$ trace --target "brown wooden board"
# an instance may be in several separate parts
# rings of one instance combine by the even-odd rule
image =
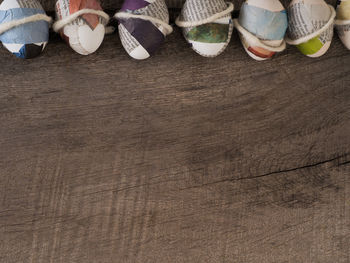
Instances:
[[[221,56],[211,59],[199,57],[187,45],[177,28],[169,37],[159,53],[147,61],[133,61],[124,51],[117,35],[108,36],[99,51],[87,57],[76,54],[55,35],[41,58],[26,61],[20,60],[1,48],[0,97],[0,262],[219,262],[270,263],[275,262],[348,263],[350,252],[350,117],[350,54],[336,37],[327,55],[317,59],[306,58],[292,46],[271,61],[257,62],[250,59],[243,49],[235,32],[231,44]]]

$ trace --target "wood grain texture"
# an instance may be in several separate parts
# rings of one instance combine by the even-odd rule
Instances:
[[[120,8],[125,0],[100,0],[101,4],[104,9],[112,10],[116,10]],[[57,0],[39,0],[42,4],[45,10],[49,11],[53,11]],[[181,8],[185,0],[165,0],[165,1],[169,8]],[[236,10],[239,10],[244,0],[228,0],[228,2],[233,2]],[[281,0],[281,4],[282,2],[285,7],[292,1],[288,0]],[[326,2],[335,6],[336,2],[336,0],[326,0]]]
[[[134,61],[129,58],[116,35],[108,36],[98,53],[85,57],[76,55],[56,35],[41,58],[28,61],[16,59],[2,48],[0,54],[2,65],[0,72],[0,234],[0,262],[218,262],[271,263],[275,262],[346,263],[350,261],[350,88],[350,54],[336,37],[327,55],[317,59],[305,58],[293,46],[271,61],[258,63],[248,58],[240,44],[236,32],[226,52],[214,59],[202,58],[189,49],[177,28],[157,55],[146,61]]]

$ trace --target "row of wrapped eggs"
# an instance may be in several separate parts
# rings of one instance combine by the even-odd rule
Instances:
[[[332,40],[334,18],[341,39],[346,47],[350,50],[350,0],[339,0],[336,15],[333,7],[326,4],[324,0],[293,0],[288,7],[288,15],[282,4],[277,0],[246,0],[241,7],[239,18],[232,21],[231,16],[233,5],[222,0],[213,0],[206,2],[199,0],[187,0],[175,23],[183,29],[184,37],[196,52],[207,57],[215,57],[224,51],[230,40],[234,24],[238,31],[244,48],[250,56],[257,60],[264,60],[272,57],[275,53],[283,51],[288,43],[296,46],[304,54],[311,57],[317,57],[323,55],[328,49]],[[166,36],[172,32],[172,28],[169,24],[169,14],[164,0],[125,0],[121,10],[115,15],[119,22],[118,28],[122,44],[129,55],[136,59],[145,59],[151,56],[161,45],[164,41]],[[30,58],[38,56],[48,43],[50,22],[51,18],[46,15],[38,0],[4,0],[0,5],[0,40],[9,51],[21,58]],[[55,7],[57,20],[53,27],[78,54],[87,55],[96,51],[103,41],[109,17],[103,12],[98,0],[58,0]]]

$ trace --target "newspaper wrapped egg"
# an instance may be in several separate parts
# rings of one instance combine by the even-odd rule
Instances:
[[[109,21],[109,17],[106,13],[102,11],[100,4],[97,0],[57,0],[55,8],[57,20],[53,26],[54,32],[59,32],[61,36],[70,46],[73,50],[82,55],[88,55],[96,51],[102,43],[105,35],[105,27]]]
[[[255,60],[265,60],[270,58],[277,52],[281,52],[286,48],[286,44],[284,38],[288,25],[288,23],[286,11],[281,3],[277,0],[246,0],[241,7],[239,18],[234,20],[234,24],[239,32],[242,44],[247,53]]]
[[[148,58],[155,53],[164,42],[166,35],[170,34],[173,30],[169,23],[169,15],[167,7],[164,0],[126,0],[123,5],[121,10],[115,15],[119,22],[118,30],[123,47],[132,58],[140,60]]]
[[[350,49],[350,0],[338,0],[336,20],[335,23],[336,27],[339,37],[343,43],[346,47],[346,48]]]
[[[49,40],[49,23],[51,22],[51,18],[46,15],[45,12],[40,4],[37,0],[3,0],[0,6],[0,40],[4,46],[13,54],[20,58],[26,59],[33,58],[41,54]]]
[[[191,45],[193,50],[199,54],[206,57],[215,57],[222,53],[228,45],[230,41],[233,29],[231,13],[234,9],[233,3],[227,3],[223,0],[187,0],[183,7],[180,15],[176,20],[176,24],[183,29],[183,34],[187,42]]]
[[[295,45],[299,49],[301,53],[310,57],[319,57],[326,53],[330,46],[333,36],[333,29],[335,14],[335,10],[331,5],[327,5],[324,0],[293,0],[290,4],[287,10],[288,14],[289,26],[287,32],[287,36],[286,40],[288,44]]]

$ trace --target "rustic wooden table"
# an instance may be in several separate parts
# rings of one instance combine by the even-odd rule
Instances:
[[[294,47],[270,61],[259,63],[249,59],[242,49],[236,33],[226,52],[215,59],[202,58],[188,48],[179,31],[175,30],[159,53],[150,60],[139,62],[131,60],[124,51],[116,35],[109,36],[96,54],[86,57],[75,54],[57,37],[49,45],[44,55],[38,59],[26,61],[16,59],[2,48],[0,54],[2,66],[0,72],[0,262],[208,262],[277,263],[286,262],[349,263],[350,257],[350,54],[336,37],[327,55],[317,59],[309,59],[298,53]]]

